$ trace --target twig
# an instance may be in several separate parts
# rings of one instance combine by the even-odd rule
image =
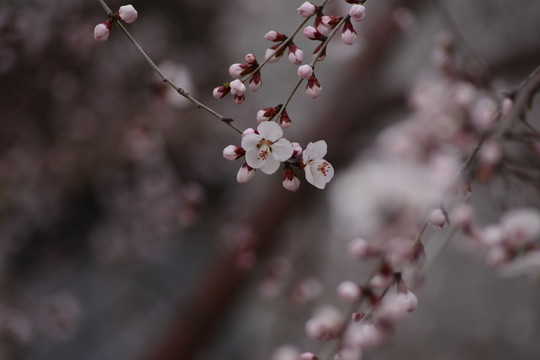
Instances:
[[[118,26],[135,48],[144,58],[146,61],[161,78],[181,95],[193,103],[198,109],[202,109],[226,124],[240,134],[244,132],[232,123],[234,119],[225,117],[193,97],[186,91],[172,81],[154,62],[147,54],[138,42],[133,37],[120,21],[115,21],[115,15],[107,5],[104,0],[98,0],[101,5],[109,17],[116,22]]]

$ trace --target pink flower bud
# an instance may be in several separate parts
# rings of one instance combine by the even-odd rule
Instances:
[[[358,21],[360,21],[365,18],[366,10],[363,4],[356,4],[352,5],[349,11],[349,14],[353,20]]]
[[[380,273],[376,275],[370,280],[370,286],[374,288],[378,288],[380,289],[388,287],[392,282],[394,277],[390,274],[386,274]]]
[[[276,51],[280,46],[282,44],[278,43],[266,50],[265,55],[265,59],[271,59],[267,61],[270,62],[277,62],[281,56],[282,56],[285,49],[286,48],[283,48],[278,51]]]
[[[309,26],[303,29],[304,34],[308,39],[315,40],[322,40],[326,37],[324,35],[319,32],[316,28],[312,26]]]
[[[342,42],[347,45],[352,45],[355,41],[357,39],[357,35],[351,23],[350,22],[346,22],[343,28],[342,35]]]
[[[243,95],[234,95],[234,101],[236,104],[240,104],[244,102],[245,98],[245,96]]]
[[[254,54],[250,53],[245,56],[245,60],[249,65],[258,66],[258,63]]]
[[[258,72],[257,72],[250,78],[249,82],[249,86],[252,91],[255,92],[260,89],[261,85],[262,87],[262,82],[260,73]]]
[[[350,332],[346,335],[346,343],[349,344],[354,345],[363,349],[374,346],[378,344],[383,340],[384,336],[383,332],[379,329],[373,323],[365,322],[357,326],[352,328]]]
[[[345,322],[343,316],[336,308],[329,306],[324,306],[317,309],[313,317],[309,319],[305,326],[305,330],[308,336],[317,339],[331,339],[337,337],[342,331]]]
[[[241,81],[237,79],[235,80],[233,80],[229,85],[231,94],[237,96],[242,97],[246,90],[246,88],[242,81]]]
[[[223,155],[225,159],[232,161],[236,160],[241,157],[245,155],[245,151],[243,148],[233,145],[228,145],[223,151]]]
[[[298,67],[297,74],[298,72],[298,76],[304,79],[308,79],[312,76],[313,72],[313,68],[310,65],[306,64]]]
[[[453,209],[450,215],[451,222],[461,227],[466,227],[470,226],[474,218],[474,210],[470,205],[466,204],[460,204]]]
[[[316,6],[308,1],[306,1],[297,9],[298,13],[301,17],[307,17],[305,18],[312,16],[316,11]]]
[[[251,128],[247,128],[242,134],[242,137],[244,137],[248,135],[254,134],[258,134],[258,133],[255,129]]]
[[[131,5],[125,5],[120,7],[116,15],[117,19],[121,20],[127,23],[131,23],[135,21],[137,18],[138,14],[134,7]]]
[[[325,59],[326,55],[326,46],[321,52],[321,45],[319,44],[315,49],[313,52],[313,58],[318,57],[317,60],[318,61],[322,61]]]
[[[347,249],[349,254],[358,259],[364,260],[370,257],[379,255],[380,251],[379,248],[369,244],[367,241],[361,238],[355,238],[349,242]]]
[[[111,29],[111,21],[106,21],[95,26],[94,31],[94,37],[96,41],[106,41],[109,37]]]
[[[302,155],[302,149],[299,143],[295,142],[292,142],[293,152],[292,156],[291,157],[295,159],[301,159]]]
[[[214,88],[213,92],[213,96],[218,99],[221,98],[222,98],[230,92],[230,87],[226,85],[222,85],[224,86],[221,86]]]
[[[278,42],[283,41],[287,39],[287,36],[278,32],[272,30],[272,31],[267,32],[264,36],[265,39],[269,41],[276,42]]]
[[[352,281],[342,281],[338,286],[336,290],[337,294],[341,301],[347,304],[351,304],[357,301],[360,297],[361,293],[360,288],[357,284]]]
[[[507,116],[510,112],[513,107],[513,101],[509,98],[505,98],[502,102],[502,114],[503,116]]]
[[[295,45],[292,42],[289,46],[289,51],[288,58],[291,63],[298,65],[302,63],[303,59],[303,51]]]
[[[282,184],[285,189],[291,191],[297,191],[300,185],[300,180],[295,175],[293,171],[290,167],[287,166],[284,171],[283,175]]]
[[[280,126],[283,128],[287,128],[290,126],[291,122],[291,120],[287,112],[285,111],[283,111],[280,117]]]
[[[281,108],[281,104],[280,106],[264,108],[258,111],[257,114],[257,121],[260,123],[264,121],[268,121],[272,119],[278,112]]]
[[[301,354],[300,355],[298,359],[299,360],[318,360],[319,358],[314,354],[310,352],[306,352]]]
[[[340,21],[342,18],[338,16],[334,16],[333,15],[329,16],[323,16],[321,17],[321,21],[324,26],[328,28],[332,28],[336,26]]]
[[[229,68],[229,73],[231,77],[235,78],[239,78],[244,75],[250,72],[250,66],[247,64],[234,63],[236,64],[232,64]]]
[[[237,173],[237,182],[240,183],[245,183],[252,179],[254,177],[255,173],[255,169],[251,168],[247,163],[244,163]]]
[[[317,98],[320,94],[322,90],[322,88],[320,84],[314,74],[308,79],[308,83],[306,87],[306,94],[312,98]]]
[[[427,222],[436,230],[442,230],[442,229],[446,223],[446,217],[444,213],[441,209],[438,208],[431,211],[428,216]]]

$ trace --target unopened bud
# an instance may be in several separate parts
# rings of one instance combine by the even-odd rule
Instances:
[[[106,21],[95,26],[94,31],[94,37],[96,41],[106,41],[109,37],[111,29],[111,21]]]
[[[138,15],[138,14],[135,8],[131,5],[125,5],[120,7],[116,15],[118,19],[123,21],[127,23],[131,23],[135,21],[137,19]]]

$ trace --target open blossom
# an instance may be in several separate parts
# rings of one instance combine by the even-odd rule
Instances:
[[[117,13],[117,18],[127,23],[131,23],[135,21],[137,19],[138,15],[138,14],[135,8],[131,5],[125,5],[120,7]]]
[[[320,140],[314,143],[310,142],[307,146],[302,155],[303,167],[307,181],[319,189],[324,189],[326,185],[334,176],[334,170],[331,164],[322,158],[327,154],[327,145],[324,140]]]
[[[281,163],[287,160],[293,155],[293,149],[292,144],[287,140],[283,138],[283,130],[277,123],[266,121],[259,124],[257,130],[259,134],[250,134],[242,138],[242,146],[246,151],[246,161],[249,166],[255,169],[259,169],[266,174],[272,174],[278,169]]]
[[[308,1],[306,1],[297,9],[298,13],[301,17],[309,17],[316,13],[316,6]]]
[[[106,21],[95,26],[94,31],[94,37],[96,41],[106,41],[109,37],[111,29],[111,21]]]

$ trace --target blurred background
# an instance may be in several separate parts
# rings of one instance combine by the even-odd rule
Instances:
[[[240,137],[228,127],[184,101],[162,83],[117,28],[105,44],[93,40],[93,27],[107,18],[98,1],[66,0],[3,0],[0,7],[0,359],[65,360],[270,359],[276,346],[290,343],[312,352],[325,346],[304,336],[304,323],[318,303],[337,303],[333,289],[342,279],[365,281],[370,269],[346,257],[346,245],[352,234],[333,209],[340,206],[336,199],[349,188],[337,189],[341,175],[355,170],[355,162],[382,129],[408,116],[407,94],[415,81],[438,71],[431,58],[440,32],[453,33],[447,17],[466,43],[462,53],[471,56],[471,47],[489,66],[491,79],[501,89],[512,89],[540,63],[540,2],[531,0],[432,1],[416,0],[367,1],[368,18],[356,27],[359,37],[352,47],[333,41],[326,60],[317,66],[317,75],[324,93],[315,101],[299,91],[287,109],[293,123],[284,136],[305,146],[309,141],[325,139],[329,147],[328,160],[336,167],[336,179],[322,192],[303,182],[297,193],[289,193],[281,186],[281,175],[265,176],[259,173],[247,184],[236,184],[236,173],[242,163],[223,160],[222,149],[229,144],[240,145]],[[295,11],[303,1],[247,0],[202,1],[190,0],[132,1],[140,19],[127,26],[149,55],[184,89],[243,128],[256,127],[256,110],[282,103],[296,82],[296,68],[285,59],[262,70],[263,87],[255,94],[248,91],[244,105],[235,105],[230,97],[214,100],[211,89],[230,80],[227,69],[251,51],[261,60],[269,43],[262,38],[268,30],[290,33],[302,22]],[[400,325],[387,343],[363,355],[365,359],[535,359],[540,356],[540,289],[529,278],[503,279],[457,243],[451,242],[433,262],[418,294],[420,306],[410,319]],[[493,189],[487,188],[474,199],[482,222],[497,219]],[[299,35],[297,42],[309,60],[314,44]],[[344,15],[350,5],[336,0],[328,11]],[[538,206],[538,193],[526,193],[527,206]],[[112,10],[125,4],[110,0]]]

